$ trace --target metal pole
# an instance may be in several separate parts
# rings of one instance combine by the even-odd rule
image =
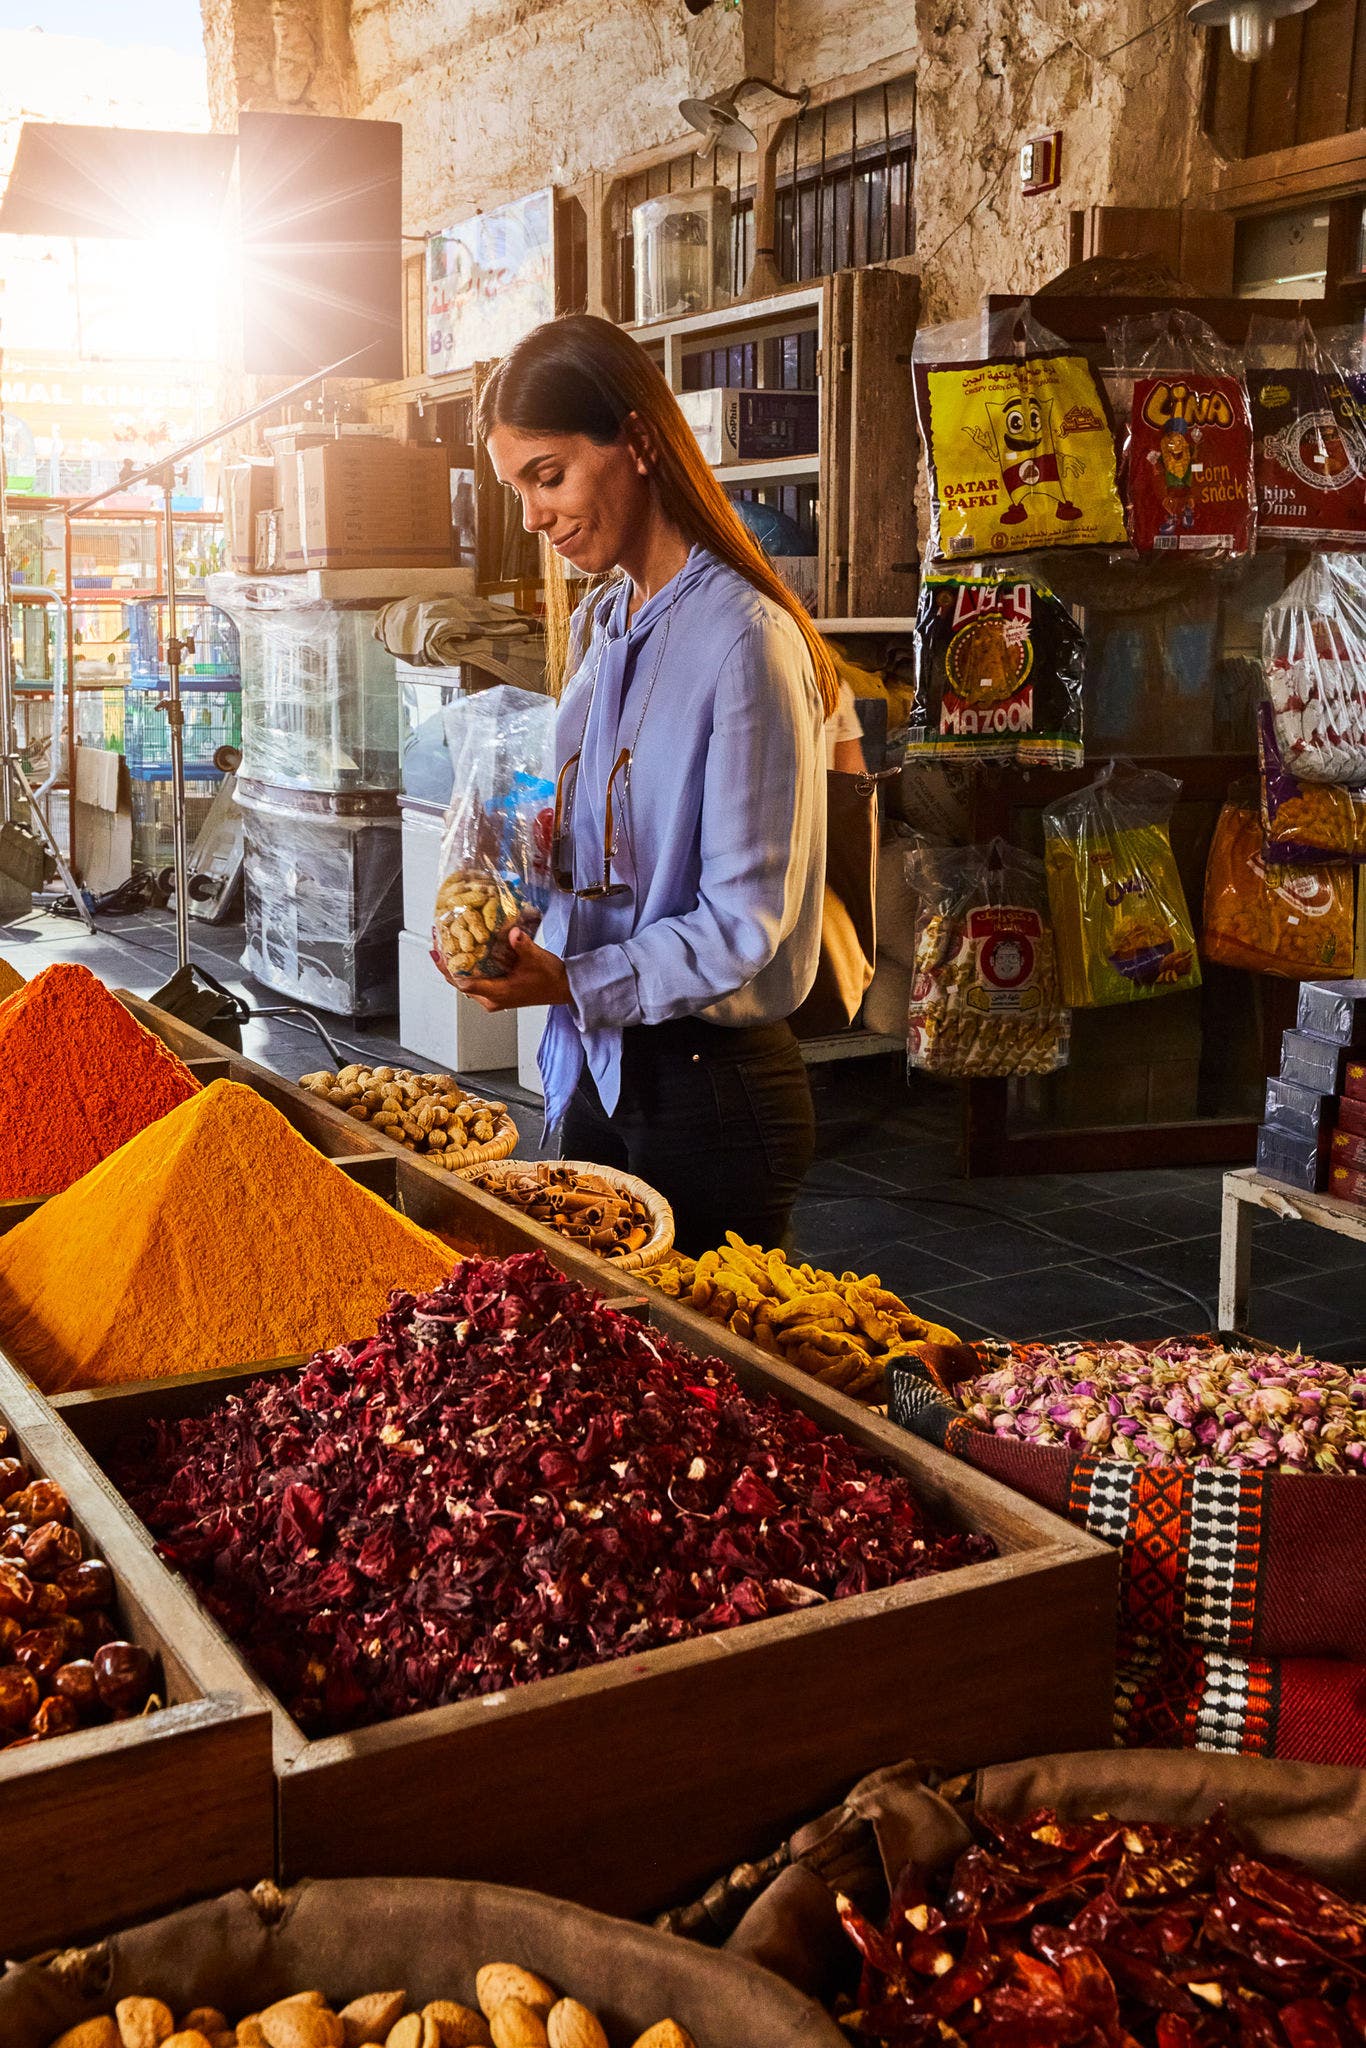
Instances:
[[[194,651],[193,635],[182,642],[178,632],[177,577],[173,505],[174,470],[169,466],[162,474],[165,564],[166,568],[168,695],[157,707],[167,713],[169,731],[172,787],[173,864],[177,966],[182,969],[189,964],[188,883],[188,855],[186,834],[183,737],[183,711],[180,676],[182,651]]]

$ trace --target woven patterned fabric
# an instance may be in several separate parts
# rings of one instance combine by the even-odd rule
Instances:
[[[1123,1746],[1195,1749],[1366,1768],[1366,1666],[1341,1660],[1243,1658],[1189,1644],[1133,1636],[1123,1643],[1117,1679],[1116,1736]]]

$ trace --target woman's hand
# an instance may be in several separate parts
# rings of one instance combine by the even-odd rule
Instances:
[[[559,957],[538,946],[529,934],[515,928],[508,939],[515,965],[506,976],[495,978],[469,976],[460,978],[455,985],[491,1014],[509,1009],[569,1003],[570,991],[564,963]]]

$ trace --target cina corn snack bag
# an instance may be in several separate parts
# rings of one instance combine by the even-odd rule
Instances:
[[[1116,399],[1117,409],[1127,412],[1124,476],[1132,544],[1140,552],[1195,552],[1232,557],[1250,553],[1256,535],[1253,436],[1248,394],[1239,359],[1207,324],[1179,308],[1107,324],[1107,340],[1127,399]]]
[[[976,559],[1063,545],[1124,546],[1128,537],[1118,492],[1116,453],[1110,416],[1098,379],[1085,356],[1071,351],[1024,312],[993,317],[984,357],[979,322],[920,330],[913,348],[916,406],[930,480],[930,552],[942,561]]]
[[[1092,785],[1044,810],[1045,861],[1064,1001],[1073,1007],[1098,1007],[1156,996],[1200,985],[1194,929],[1169,838],[1169,820],[1181,784],[1160,773],[1110,765]]]
[[[1291,978],[1349,977],[1353,972],[1354,888],[1349,865],[1282,865],[1266,860],[1259,812],[1249,790],[1223,804],[1214,834],[1206,872],[1202,948],[1206,959],[1222,965]]]

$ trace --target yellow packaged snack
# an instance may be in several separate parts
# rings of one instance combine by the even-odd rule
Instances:
[[[1092,785],[1044,810],[1045,862],[1063,998],[1070,1007],[1099,1007],[1156,996],[1200,985],[1194,928],[1169,839],[1169,820],[1181,784],[1157,771],[1115,770],[1113,763]]]
[[[988,356],[964,359],[964,335],[956,328],[924,330],[916,340],[914,369],[917,411],[929,471],[932,553],[942,560],[975,559],[1062,545],[1127,545],[1126,525],[1118,490],[1116,452],[1110,415],[1098,380],[1089,362],[1025,315],[993,323]]]
[[[1223,965],[1292,978],[1351,977],[1354,953],[1354,890],[1351,866],[1320,863],[1278,864],[1266,858],[1259,811],[1250,791],[1245,801],[1231,800],[1222,807],[1212,843],[1206,873],[1202,946],[1206,959]]]

